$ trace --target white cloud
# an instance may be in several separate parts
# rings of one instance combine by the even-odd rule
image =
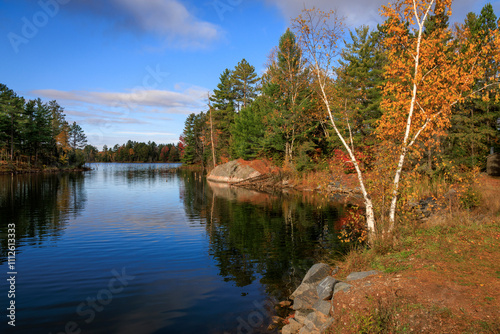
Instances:
[[[301,12],[304,7],[309,8],[315,7],[325,11],[336,10],[338,15],[346,18],[346,25],[356,27],[362,24],[374,26],[382,21],[378,11],[382,4],[387,4],[387,1],[381,0],[355,0],[351,1],[333,0],[310,0],[306,1],[302,0],[264,0],[266,3],[277,6],[286,18],[291,19],[297,17]]]
[[[64,7],[68,8],[79,14],[83,11],[89,12],[97,16],[104,16],[108,20],[112,22],[117,29],[123,30],[154,34],[172,46],[184,48],[204,48],[221,38],[224,33],[220,26],[203,20],[197,17],[179,0],[120,0],[98,1],[74,0]]]
[[[174,136],[176,135],[172,133],[162,132],[145,132],[127,131],[120,131],[116,132],[113,133],[117,134],[126,134],[139,135],[156,136],[154,135],[163,136]]]
[[[379,24],[383,22],[383,18],[380,15],[379,11],[383,5],[386,5],[391,1],[387,0],[354,0],[350,1],[338,0],[263,0],[269,4],[278,7],[284,16],[289,19],[297,17],[305,6],[309,8],[315,7],[325,11],[333,10],[337,10],[338,14],[345,17],[347,26],[352,29],[361,25],[368,25],[374,28]],[[471,11],[479,12],[482,7],[488,1],[482,0],[455,0],[452,5],[453,14],[452,21],[463,22],[467,13]]]
[[[188,114],[192,112],[197,112],[199,108],[204,108],[206,96],[208,90],[200,87],[190,87],[181,92],[161,90],[150,90],[142,89],[132,90],[128,92],[99,92],[77,91],[63,91],[51,89],[33,90],[31,94],[44,97],[50,99],[55,99],[59,101],[66,101],[70,103],[81,102],[86,104],[110,107],[115,107],[133,109],[147,108],[149,112],[180,114]]]
[[[113,126],[117,124],[134,124],[132,125],[144,124],[149,125],[150,123],[137,118],[124,117],[114,118],[113,119],[102,117],[93,117],[89,118],[85,118],[78,122],[83,123],[91,125],[98,126],[102,128],[110,128],[113,124]]]
[[[150,0],[146,1],[140,0],[113,0],[133,17],[135,25],[144,31],[154,32],[170,41],[175,41],[180,47],[189,47],[191,46],[200,47],[207,43],[218,39],[221,34],[221,29],[217,26],[211,23],[200,20],[190,13],[186,7],[177,0]]]

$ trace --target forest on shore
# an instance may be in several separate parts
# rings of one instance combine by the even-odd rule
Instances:
[[[346,173],[355,172],[352,156],[365,169],[373,169],[388,150],[387,144],[399,145],[404,138],[394,133],[394,128],[404,127],[404,114],[401,109],[411,99],[412,47],[418,37],[415,30],[409,29],[413,22],[386,15],[386,22],[375,29],[362,26],[346,33],[343,24],[335,18],[331,29],[320,39],[308,41],[303,32],[306,26],[304,17],[296,19],[280,39],[276,48],[271,50],[264,74],[260,78],[253,67],[244,58],[232,69],[224,70],[205,110],[187,116],[184,130],[177,144],[142,143],[133,141],[100,150],[88,143],[82,128],[74,121],[71,125],[65,118],[64,109],[56,101],[26,100],[4,85],[0,85],[0,158],[4,163],[23,162],[31,166],[80,166],[87,162],[183,162],[187,164],[199,164],[207,168],[238,158],[248,159],[263,158],[294,172],[326,170],[333,164],[341,165]],[[427,74],[419,74],[425,86],[415,109],[416,125],[425,121],[426,106],[443,112],[430,118],[429,125],[414,144],[408,163],[429,174],[444,174],[451,164],[467,170],[485,169],[487,156],[492,152],[500,152],[500,118],[498,48],[498,19],[491,4],[486,4],[479,14],[470,12],[462,24],[449,25],[450,12],[446,1],[438,1],[423,23],[421,41],[427,44],[425,51]],[[319,52],[315,64],[311,51],[326,42],[331,54]],[[353,155],[347,151],[337,132],[345,139]],[[455,100],[445,99],[440,95],[448,93]]]
[[[60,168],[80,168],[87,162],[180,162],[182,144],[157,144],[153,142],[144,143],[129,140],[127,143],[108,148],[105,144],[100,152],[96,146],[88,144],[86,136],[81,126],[75,122],[69,123],[66,119],[63,108],[55,99],[47,103],[38,98],[33,100],[27,100],[23,97],[18,95],[4,84],[0,84],[0,159],[7,171],[16,168],[43,169],[47,167]]]
[[[362,26],[346,34],[340,25],[327,33],[337,35],[328,42],[337,43],[331,50],[337,54],[317,54],[330,62],[322,78],[315,75],[315,64],[310,53],[311,46],[320,47],[324,41],[305,40],[298,19],[282,36],[277,47],[271,51],[265,72],[260,78],[253,67],[244,58],[232,69],[226,69],[220,76],[220,81],[210,97],[206,110],[188,116],[180,141],[183,145],[182,161],[187,164],[200,164],[209,168],[237,158],[249,159],[264,158],[294,171],[326,169],[329,163],[344,163],[346,172],[354,172],[351,159],[330,123],[319,81],[323,80],[331,112],[339,130],[365,167],[373,166],[380,155],[384,155],[384,144],[392,140],[395,144],[403,139],[392,136],[388,124],[404,127],[404,122],[399,122],[393,112],[410,101],[411,81],[403,71],[413,72],[411,47],[417,38],[416,31],[409,30],[410,22],[401,22],[401,31],[392,29],[393,22],[388,16],[386,22],[375,29]],[[455,101],[425,101],[436,110],[442,107],[450,110],[445,117],[435,119],[435,130],[424,135],[413,149],[421,154],[410,162],[414,165],[419,164],[419,169],[430,173],[443,172],[443,163],[451,161],[456,165],[466,169],[477,167],[484,170],[491,150],[500,151],[499,129],[500,125],[498,46],[498,19],[491,4],[486,4],[479,14],[469,13],[462,24],[449,25],[449,9],[440,1],[429,15],[423,26],[422,40],[428,43],[426,53],[426,69],[430,71],[428,86],[421,99],[429,99],[428,94],[445,94],[449,86],[462,85]],[[474,83],[453,82],[453,78],[479,68],[481,74],[470,78]],[[450,75],[446,83],[434,76],[435,72],[442,76]],[[404,100],[397,107],[393,103],[393,99]],[[346,42],[340,51],[337,46],[342,41]]]
[[[28,100],[18,95],[4,84],[0,84],[0,159],[3,164],[12,166],[21,164],[36,167],[48,166],[55,167],[81,167],[85,161],[83,150],[87,143],[86,135],[80,125],[75,122],[71,124],[66,120],[63,108],[55,100],[45,103],[39,98],[32,100]]]
[[[365,223],[358,225],[364,234],[360,239],[372,245],[392,234],[415,216],[415,207],[424,198],[440,198],[448,203],[457,202],[458,207],[469,209],[478,205],[480,196],[473,187],[478,174],[486,169],[487,157],[500,149],[500,23],[491,4],[486,4],[479,14],[469,12],[463,23],[450,24],[452,0],[400,0],[382,7],[380,12],[384,22],[374,29],[364,25],[346,33],[345,20],[335,11],[326,12],[316,8],[304,9],[278,41],[278,45],[270,53],[264,74],[259,78],[253,66],[243,59],[231,70],[226,68],[220,76],[220,82],[209,98],[206,110],[188,116],[180,141],[183,147],[181,159],[185,164],[198,164],[208,170],[233,159],[265,159],[282,168],[283,175],[297,179],[312,171],[312,178],[323,178],[326,185],[343,173],[354,173],[363,202]]]

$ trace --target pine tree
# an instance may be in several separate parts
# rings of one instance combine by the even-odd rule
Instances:
[[[184,147],[183,151],[182,162],[189,164],[195,164],[200,163],[203,167],[205,164],[205,147],[204,138],[206,131],[206,114],[202,112],[198,114],[193,113],[188,116],[185,122],[185,127],[182,135],[181,135]]]
[[[435,31],[441,29],[449,29],[449,13],[448,9],[444,5],[444,1],[437,0],[435,6],[435,10],[433,14],[426,21],[424,25],[424,35],[427,36],[431,34]]]
[[[22,114],[24,106],[24,98],[20,97],[5,85],[0,83],[0,141],[4,147],[9,150],[10,159],[13,160],[15,147],[19,144],[21,135],[22,121]]]
[[[232,73],[229,69],[225,69],[223,73],[220,76],[220,81],[215,90],[214,88],[213,95],[209,97],[213,108],[217,110],[234,110],[235,97],[234,96],[234,90],[231,78],[232,78]]]
[[[68,133],[69,129],[69,125],[65,119],[64,109],[54,99],[48,103],[48,107],[51,115],[52,141],[51,145],[52,155],[56,160],[65,163],[68,161],[66,156],[70,149],[68,139],[69,141]]]
[[[68,136],[69,134],[69,143],[70,147],[74,150],[81,149],[83,149],[87,143],[87,139],[81,126],[79,125],[75,122],[72,122],[74,123],[70,126]]]
[[[215,142],[213,143],[217,157],[216,163],[222,160],[228,160],[231,156],[230,146],[232,141],[230,129],[234,123],[235,111],[235,95],[232,78],[232,72],[226,69],[220,76],[220,82],[209,98],[209,115],[211,113],[213,134],[210,138]]]
[[[500,91],[498,83],[500,75],[500,65],[498,61],[498,54],[500,50],[495,46],[497,35],[492,33],[498,28],[496,16],[490,3],[483,7],[479,16],[473,13],[468,14],[464,24],[460,29],[462,32],[467,31],[471,32],[466,42],[476,46],[476,53],[481,56],[478,65],[484,69],[484,76],[477,80],[472,90],[478,92],[470,98],[456,107],[452,120],[452,126],[446,145],[448,155],[460,163],[471,167],[476,166],[485,167],[486,157],[492,147],[500,148],[500,134],[498,121],[500,117],[500,104],[498,98]]]
[[[266,127],[263,121],[263,116],[266,112],[266,105],[263,97],[257,97],[253,103],[240,111],[235,119],[235,123],[231,130],[234,139],[232,143],[236,156],[245,159],[251,159],[257,157],[262,145],[262,139],[264,135]]]
[[[255,68],[248,63],[245,59],[242,59],[237,65],[232,73],[232,82],[234,89],[234,97],[237,102],[238,107],[238,111],[245,107],[255,98],[257,91],[256,85],[260,80],[255,72]]]
[[[86,145],[83,151],[85,157],[85,161],[88,162],[95,162],[98,154],[99,153],[97,147],[96,147],[92,145]]]
[[[380,104],[382,99],[383,69],[386,60],[379,44],[380,32],[376,31],[370,31],[368,26],[362,26],[355,29],[355,33],[350,32],[352,43],[346,43],[341,55],[337,72],[336,90],[338,95],[336,109],[347,115],[353,135],[354,145],[373,145],[375,141],[374,131],[376,127],[376,122],[382,115]],[[343,117],[337,111],[336,116],[341,120]]]
[[[48,153],[50,150],[50,146],[52,139],[51,114],[47,104],[43,103],[39,98],[35,100],[31,100],[26,104],[24,112],[25,123],[24,130],[24,142],[25,150],[30,156],[34,155],[35,159],[35,165],[38,161],[38,157],[39,153],[44,152]]]
[[[283,152],[285,165],[292,164],[297,140],[302,141],[309,137],[309,133],[314,127],[314,116],[312,112],[312,93],[309,87],[312,81],[310,73],[302,56],[302,51],[296,40],[294,33],[287,29],[280,39],[278,48],[263,79],[262,90],[263,94],[268,100],[270,110],[267,114],[267,123],[271,130],[267,132],[266,141],[266,146],[275,150]]]

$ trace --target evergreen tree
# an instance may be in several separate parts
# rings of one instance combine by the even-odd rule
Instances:
[[[263,95],[268,99],[270,111],[267,115],[267,123],[269,127],[266,137],[266,148],[279,152],[283,152],[283,157],[286,164],[292,163],[296,144],[308,139],[311,131],[316,127],[318,120],[313,112],[312,93],[309,87],[312,81],[302,56],[302,52],[293,33],[288,29],[280,38],[278,50],[273,58],[266,74],[263,79]]]
[[[265,125],[263,121],[264,114],[267,112],[265,102],[263,97],[257,97],[253,103],[240,111],[235,119],[235,123],[231,131],[234,139],[232,145],[237,157],[248,159],[255,158],[260,150],[262,145],[262,139],[265,133]]]
[[[74,150],[81,149],[83,149],[87,143],[87,139],[81,126],[79,125],[75,122],[73,122],[73,123],[69,128],[69,143],[70,147]]]
[[[235,111],[235,96],[232,79],[232,72],[227,69],[220,75],[220,82],[214,90],[213,95],[209,97],[209,111],[207,117],[209,117],[208,122],[212,122],[211,127],[212,133],[210,137],[214,141],[213,145],[216,151],[217,161],[230,159],[231,157],[230,145],[232,141],[230,129],[234,123]]]
[[[424,32],[425,35],[429,35],[436,30],[441,29],[448,29],[449,25],[449,21],[448,10],[443,4],[442,0],[437,0],[435,6],[438,10],[433,12],[433,14],[425,21],[424,26],[425,29]]]
[[[65,119],[64,109],[54,99],[48,103],[48,107],[51,115],[52,141],[51,145],[52,155],[55,160],[63,163],[67,163],[67,154],[71,149],[69,146],[69,139],[68,135],[69,129],[69,125]]]
[[[26,104],[24,114],[25,119],[24,136],[24,142],[26,149],[25,151],[31,156],[35,156],[35,165],[38,161],[38,156],[40,152],[49,153],[50,151],[50,147],[52,140],[51,115],[48,105],[44,103],[39,98],[36,100],[31,100]]]
[[[95,162],[98,155],[98,150],[95,146],[91,145],[86,145],[83,151],[85,157],[85,161],[88,162]],[[106,149],[107,151],[107,146]]]
[[[498,79],[500,75],[500,66],[495,60],[494,54],[500,51],[495,46],[493,30],[498,29],[497,18],[490,3],[483,7],[479,16],[473,13],[469,13],[461,30],[471,32],[467,42],[475,45],[482,60],[478,65],[484,67],[484,77],[476,81],[473,91],[478,92],[469,99],[458,105],[452,118],[452,126],[445,147],[449,156],[460,163],[471,167],[476,166],[485,167],[486,159],[491,147],[500,148],[500,134],[498,121],[500,117],[500,104],[497,98],[500,94]]]
[[[215,90],[214,88],[213,95],[209,97],[213,108],[217,110],[234,110],[235,97],[234,96],[234,90],[231,78],[232,78],[232,73],[229,69],[225,69],[223,73],[220,76],[220,81]]]
[[[203,167],[205,164],[205,150],[204,137],[206,133],[206,114],[202,112],[198,114],[193,113],[188,116],[185,122],[185,126],[182,136],[185,146],[184,149],[184,153],[181,161],[188,164],[195,164],[200,163]]]
[[[260,81],[255,71],[255,67],[250,65],[245,59],[242,59],[237,65],[232,73],[232,82],[234,89],[234,97],[237,102],[238,110],[241,110],[241,108],[245,107],[255,98],[257,91],[256,84]]]
[[[338,79],[336,85],[338,97],[336,105],[337,115],[341,123],[348,122],[351,129],[355,145],[373,145],[375,141],[374,131],[376,127],[376,122],[382,115],[380,104],[382,99],[383,71],[385,59],[379,44],[380,33],[376,31],[370,31],[368,26],[362,26],[355,29],[355,33],[351,31],[350,35],[352,42],[346,43],[341,55],[337,72]],[[340,114],[347,115],[347,119],[343,120]],[[345,125],[345,129],[350,128]]]
[[[3,147],[8,148],[10,160],[13,160],[15,147],[20,142],[22,123],[22,116],[24,105],[24,98],[20,97],[5,85],[0,83],[0,141]]]

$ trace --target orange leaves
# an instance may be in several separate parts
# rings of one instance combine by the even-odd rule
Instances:
[[[384,44],[388,52],[389,63],[385,72],[387,83],[384,88],[384,98],[382,105],[386,111],[379,123],[379,137],[402,142],[404,133],[400,130],[410,124],[409,139],[425,139],[437,132],[441,132],[450,125],[451,106],[463,96],[464,92],[469,91],[479,72],[474,66],[477,62],[478,56],[473,54],[471,47],[451,39],[451,30],[446,28],[437,28],[432,31],[424,33],[424,22],[431,15],[441,13],[452,4],[450,0],[442,0],[433,12],[431,6],[434,1],[401,0],[392,7],[384,7],[384,14],[388,19],[384,24],[387,34]],[[413,106],[414,112],[410,114]]]
[[[69,138],[67,130],[62,130],[55,138],[57,146],[63,150],[65,152],[67,152],[71,150],[70,146],[69,145]]]

